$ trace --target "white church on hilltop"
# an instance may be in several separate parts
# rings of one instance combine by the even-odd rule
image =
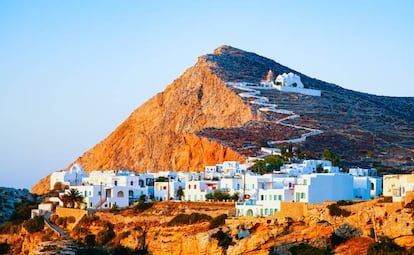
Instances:
[[[321,96],[321,90],[309,89],[305,88],[301,80],[300,76],[291,72],[287,73],[279,74],[274,80],[274,74],[272,70],[269,70],[266,76],[266,80],[261,82],[258,87],[269,89],[276,89],[280,91],[298,93],[306,95],[315,96]]]

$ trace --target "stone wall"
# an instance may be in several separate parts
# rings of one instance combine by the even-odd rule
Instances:
[[[289,217],[296,221],[302,220],[307,214],[307,203],[295,202],[281,202],[281,208],[280,212],[275,212],[275,216],[279,218],[282,217]]]
[[[59,216],[60,217],[67,217],[71,216],[75,217],[75,223],[71,224],[69,227],[69,229],[73,229],[84,216],[88,214],[89,213],[85,210],[80,209],[70,208],[57,207],[56,210],[55,214]]]

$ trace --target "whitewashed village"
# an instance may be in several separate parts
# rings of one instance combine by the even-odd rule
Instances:
[[[33,215],[44,214],[53,209],[52,203],[64,206],[63,202],[60,198],[64,193],[75,188],[84,198],[83,203],[77,206],[83,209],[91,209],[100,210],[114,207],[121,208],[132,206],[141,199],[145,201],[183,201],[200,202],[209,201],[209,195],[219,190],[235,200],[236,216],[271,216],[280,211],[282,202],[292,202],[313,204],[328,201],[351,200],[371,200],[381,195],[392,197],[392,201],[398,202],[404,200],[407,193],[414,190],[414,175],[388,175],[378,178],[376,169],[351,168],[347,173],[342,172],[328,160],[304,160],[299,163],[284,164],[278,171],[261,175],[250,170],[253,164],[249,163],[242,164],[236,161],[228,161],[212,166],[206,166],[204,172],[180,172],[166,171],[154,173],[134,173],[126,170],[108,171],[97,170],[86,173],[80,164],[73,165],[69,171],[54,172],[51,176],[50,190],[54,190],[58,185],[66,188],[59,197],[50,198],[48,202],[40,205],[38,209],[33,211]]]
[[[261,175],[254,171],[254,162],[262,160],[269,156],[282,156],[281,149],[272,147],[261,147],[262,154],[255,157],[251,157],[244,163],[233,161],[227,161],[211,166],[205,166],[204,172],[188,171],[175,172],[171,171],[137,173],[126,170],[93,170],[88,174],[79,164],[75,164],[67,171],[58,171],[51,174],[50,183],[50,190],[62,190],[58,197],[49,197],[47,202],[40,204],[38,209],[32,210],[32,216],[43,215],[52,211],[56,205],[63,207],[67,206],[61,197],[71,190],[76,190],[84,198],[82,203],[69,205],[87,210],[101,210],[113,208],[124,208],[132,206],[139,201],[182,201],[197,202],[214,201],[214,192],[221,192],[226,195],[227,201],[234,200],[235,208],[235,217],[247,216],[258,217],[271,216],[282,210],[282,204],[292,202],[310,204],[322,203],[326,201],[355,200],[363,201],[377,198],[379,196],[390,197],[394,203],[404,201],[406,195],[414,192],[414,174],[377,176],[377,169],[351,168],[345,172],[328,160],[298,160],[294,163],[288,163],[281,166],[279,170]],[[291,73],[283,73],[274,78],[273,72],[269,70],[264,80],[257,84],[245,83],[228,83],[227,85],[246,91],[238,96],[252,98],[251,104],[258,104],[262,106],[258,111],[271,111],[290,114],[286,119],[300,117],[294,113],[284,109],[277,109],[276,105],[268,103],[268,98],[260,96],[260,89],[273,89],[293,93],[299,93],[312,96],[321,96],[321,91],[305,88],[298,75]],[[291,125],[293,127],[310,131],[299,139],[279,141],[269,141],[270,145],[285,143],[304,142],[308,136],[321,134],[321,130]],[[286,125],[279,119],[281,125]]]

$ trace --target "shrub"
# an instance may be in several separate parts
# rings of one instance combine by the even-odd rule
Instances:
[[[212,219],[211,219],[210,223],[210,227],[208,228],[213,229],[225,224],[225,220],[227,219],[227,214],[222,214],[218,216]]]
[[[103,245],[110,241],[111,240],[115,237],[115,233],[113,229],[113,224],[109,223],[107,223],[104,229],[99,232],[98,233],[96,237],[96,242],[101,245]]]
[[[50,216],[50,221],[55,224],[56,222],[56,220],[60,217],[56,214],[54,214]]]
[[[229,245],[233,244],[233,242],[232,238],[228,234],[224,232],[220,229],[219,231],[212,235],[212,238],[216,238],[218,241],[218,245],[225,249],[227,249]]]
[[[343,206],[352,205],[356,203],[350,200],[339,200],[338,202],[337,200],[337,205],[339,206]]]
[[[93,223],[95,221],[99,220],[99,216],[93,215],[86,215],[82,218],[81,223],[82,224],[89,225]]]
[[[94,247],[96,244],[96,236],[93,234],[89,234],[85,236],[85,242],[88,247]]]
[[[292,247],[288,250],[290,251],[292,255],[326,255],[330,254],[327,250],[323,249],[316,248],[304,243],[302,243],[300,244]]]
[[[60,226],[66,227],[67,219],[66,217],[58,217],[56,220],[56,224]]]
[[[19,232],[20,226],[10,221],[7,222],[6,222],[1,226],[0,227],[0,233],[3,234],[14,234]]]
[[[70,216],[68,217],[67,218],[67,223],[75,223],[76,222],[76,218],[74,216]]]
[[[77,255],[107,255],[110,254],[106,251],[102,249],[94,248],[88,248],[86,249],[80,249],[77,251]]]
[[[0,243],[0,253],[1,255],[5,254],[9,254],[10,249],[10,245],[7,243]]]
[[[189,215],[187,214],[180,214],[174,217],[167,225],[170,226],[178,225],[183,224],[193,224],[204,221],[209,221],[212,219],[210,215],[197,213],[193,213]]]
[[[133,249],[120,245],[118,245],[113,249],[111,254],[116,255],[144,255],[149,254],[147,250],[148,249]]]
[[[358,228],[354,228],[351,224],[347,223],[344,223],[337,229],[332,233],[331,238],[332,243],[334,246],[339,245],[339,244],[344,242],[349,239],[361,236],[362,235],[362,231]]]
[[[129,231],[126,231],[122,232],[120,235],[119,233],[118,239],[121,240],[128,237],[129,236],[131,232]]]
[[[142,212],[146,210],[151,208],[152,207],[154,203],[150,202],[145,202],[140,200],[136,205],[135,207],[135,211],[138,212]]]
[[[31,218],[31,209],[28,204],[23,203],[18,205],[17,205],[15,210],[11,216],[10,220],[21,222],[25,220],[27,220]]]
[[[23,227],[30,233],[34,233],[43,230],[44,226],[44,220],[42,216],[37,216],[33,218],[28,220],[23,223]]]
[[[329,209],[329,214],[332,216],[341,216],[348,217],[351,213],[348,211],[344,209],[342,209],[337,205],[339,204],[331,204],[326,207]]]
[[[371,244],[368,249],[367,255],[373,255],[382,254],[393,255],[406,254],[406,249],[397,245],[393,240],[385,236],[381,236],[379,242]]]

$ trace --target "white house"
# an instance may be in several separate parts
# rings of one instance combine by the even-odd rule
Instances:
[[[186,183],[185,190],[184,189],[185,200],[190,201],[205,201],[206,199],[206,195],[213,192],[218,189],[219,189],[219,182],[217,181],[210,181],[205,180],[201,181],[191,181]]]
[[[70,171],[62,171],[54,172],[51,174],[50,181],[50,190],[53,190],[56,183],[60,183],[67,186],[72,185],[80,184],[82,182],[82,178],[87,177],[88,175],[84,170],[81,165],[77,164],[75,164],[68,170]]]
[[[409,191],[413,191],[414,189],[414,173],[409,174],[386,175],[383,178],[383,193],[384,197],[392,197],[392,201],[395,202],[399,202],[404,201],[404,199]]]
[[[230,194],[239,193],[239,197],[241,196],[243,184],[243,179],[239,177],[235,178],[224,178],[220,179],[219,184],[219,189],[223,191],[223,192],[227,192]]]
[[[281,150],[278,148],[262,147],[261,148],[261,152],[265,153],[269,155],[279,155],[280,157],[281,153]]]
[[[353,181],[353,177],[347,174],[339,173],[315,173],[309,174],[302,175],[298,177],[298,181],[294,188],[294,202],[321,203],[327,201],[350,200],[354,198]]]
[[[304,88],[304,86],[299,76],[290,72],[288,73],[284,73],[277,76],[275,81],[276,85],[284,86],[287,87]]]
[[[354,188],[354,199],[368,200],[374,198],[378,196],[382,193],[382,178],[377,177],[377,170],[375,169],[351,168],[349,170],[349,174],[353,176],[354,182],[353,186]]]
[[[280,169],[280,171],[286,173],[290,176],[297,176],[303,174],[307,174],[316,173],[317,171],[318,166],[321,165],[324,171],[324,172],[331,173],[336,173],[340,172],[338,167],[334,167],[330,161],[326,160],[303,160],[302,163],[297,163],[287,164],[283,165]]]
[[[157,182],[157,180],[154,184],[154,199],[157,201],[166,201],[170,199],[177,200],[179,199],[177,195],[177,191],[180,186],[184,191],[186,182],[171,180],[168,182]]]
[[[377,176],[377,170],[374,168],[370,169],[356,168],[350,168],[349,170],[349,174],[355,176]]]
[[[300,93],[305,95],[316,96],[321,96],[321,92],[320,90],[310,89],[304,88],[304,86],[299,76],[290,72],[291,73],[284,73],[280,75],[277,76],[274,87],[280,91],[289,92]]]
[[[79,191],[84,198],[84,201],[86,208],[95,208],[93,209],[110,208],[113,206],[124,207],[131,205],[143,196],[147,198],[153,197],[154,176],[151,174],[138,174],[127,171],[118,171],[112,170],[104,171],[98,170],[92,171],[89,176],[80,165],[74,165],[68,172],[56,172],[52,174],[51,187],[53,187],[55,182],[61,182],[66,185]]]
[[[280,202],[285,201],[293,201],[294,185],[296,182],[296,177],[289,177],[284,174],[266,174],[262,176],[246,175],[246,190],[242,193],[246,193],[248,200],[246,201],[236,203],[236,216],[272,216],[275,212],[280,211]]]

